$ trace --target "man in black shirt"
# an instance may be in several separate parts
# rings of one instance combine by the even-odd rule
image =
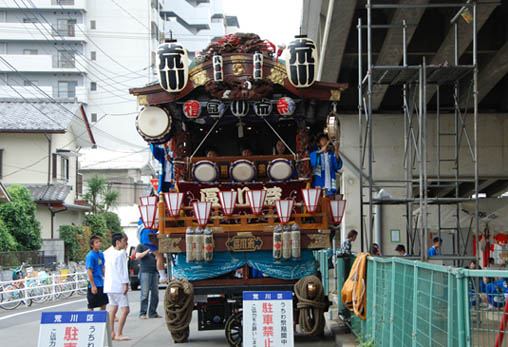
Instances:
[[[158,291],[159,278],[156,264],[156,260],[155,256],[147,246],[143,244],[139,244],[136,249],[136,258],[140,263],[140,268],[139,272],[141,288],[140,309],[140,319],[147,319],[147,310],[148,308],[148,318],[162,318],[157,312],[158,300],[159,302]],[[150,294],[150,302],[149,309],[148,307],[149,296]]]

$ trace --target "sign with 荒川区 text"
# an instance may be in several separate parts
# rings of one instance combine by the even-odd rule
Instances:
[[[292,291],[267,291],[265,292],[243,292],[243,347],[294,347],[293,315]]]
[[[82,312],[43,312],[41,318],[41,323],[39,337],[38,347],[98,347],[111,346],[107,315],[106,311],[86,311]]]

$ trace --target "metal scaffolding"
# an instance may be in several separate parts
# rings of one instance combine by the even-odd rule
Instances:
[[[469,0],[463,3],[415,5],[407,4],[374,4],[367,0],[367,24],[363,26],[361,18],[358,19],[358,107],[360,158],[360,193],[361,235],[366,237],[367,246],[374,241],[374,219],[376,206],[405,205],[407,248],[411,255],[419,255],[422,260],[426,260],[430,237],[428,223],[430,205],[437,205],[437,231],[440,238],[442,231],[455,233],[453,251],[454,259],[464,258],[472,233],[479,235],[478,200],[479,177],[478,168],[478,96],[477,41],[477,2]],[[372,23],[372,11],[380,9],[417,8],[416,7],[434,8],[439,7],[459,8],[449,24],[454,26],[454,45],[455,59],[454,64],[428,65],[424,57],[419,65],[408,65],[406,29],[410,24],[404,20],[401,24],[377,25]],[[402,95],[404,124],[404,157],[402,161],[404,177],[393,179],[377,179],[373,167],[374,162],[372,97],[374,85],[400,86]],[[402,65],[394,66],[374,65],[372,47],[372,30],[396,27],[402,29]],[[458,50],[458,21],[465,10],[472,15],[472,61],[470,65],[460,65]],[[431,86],[436,87],[436,146],[434,175],[429,178],[428,133],[427,89]],[[474,211],[466,238],[461,232],[460,217],[460,203],[474,200]],[[444,86],[451,86],[453,90],[453,111],[447,113],[440,110],[440,89]],[[455,224],[451,227],[442,225],[442,205],[451,205],[455,207]],[[461,162],[471,159],[474,166],[474,175],[465,176],[460,172]],[[402,196],[391,198],[382,198],[374,194],[384,188],[400,191]],[[362,63],[362,38],[365,31],[367,38],[367,68],[364,75]],[[444,138],[453,139],[454,155],[446,157],[442,148]],[[474,186],[466,196],[459,190],[459,184],[467,182]],[[466,91],[460,89],[460,81],[471,81]],[[466,142],[470,155],[461,155],[461,147]],[[473,119],[472,129],[465,125],[471,111]],[[447,117],[454,124],[451,128],[442,124]],[[443,166],[448,162],[454,166],[444,174]],[[476,249],[478,249],[478,237],[476,237]]]

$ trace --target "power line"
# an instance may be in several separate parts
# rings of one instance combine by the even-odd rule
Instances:
[[[114,0],[109,0],[112,2],[118,7],[132,18],[139,23],[148,30],[149,34],[151,32],[150,28],[143,23],[136,17],[132,15],[129,11],[124,8]]]
[[[66,112],[70,113],[74,117],[81,121],[82,119],[69,110],[37,86],[32,83],[32,82],[28,80],[31,86],[38,90],[50,100],[50,102],[55,104],[60,107]],[[97,131],[104,134],[119,141],[127,144],[130,146],[141,147],[137,145],[116,137],[97,128]],[[0,60],[14,71],[24,78],[24,75],[16,69],[0,55]],[[26,102],[33,106],[34,105],[30,102],[21,94],[14,88],[4,80],[4,82],[20,96]],[[50,119],[51,119],[48,115],[44,115]],[[52,120],[59,125],[56,121]]]
[[[24,0],[21,0],[27,10],[31,13],[37,18],[38,14],[60,38],[63,43],[69,47],[71,51],[79,57],[83,57],[83,54],[75,49],[53,26],[43,15],[32,10],[25,4]],[[119,92],[124,92],[115,86],[98,76],[90,70],[86,72],[91,75],[99,81],[103,82],[106,85]],[[47,36],[38,28],[37,23],[32,23],[37,30],[42,34],[47,41],[51,41],[45,37]],[[115,96],[123,99],[124,97],[106,89],[109,93]],[[43,25],[43,29],[51,36],[52,35]],[[101,73],[98,69],[91,64],[90,67],[94,67],[99,73]],[[14,0],[15,4],[21,9],[16,0]],[[84,60],[87,61],[89,57],[84,57]],[[82,66],[85,70],[86,70],[86,66]],[[76,58],[75,62],[79,63]],[[122,84],[121,82],[117,82],[118,84]],[[58,51],[57,47],[54,48]],[[106,71],[110,70],[104,69]]]

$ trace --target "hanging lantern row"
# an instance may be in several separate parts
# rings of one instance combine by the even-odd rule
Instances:
[[[182,91],[186,87],[189,77],[189,63],[187,50],[179,43],[175,39],[167,39],[158,47],[157,52],[156,60],[159,82],[162,88],[170,93],[177,93]],[[306,88],[311,86],[315,81],[317,76],[318,62],[318,54],[317,47],[314,41],[304,35],[298,35],[288,46],[286,52],[286,66],[289,82],[297,88]],[[221,55],[216,54],[212,56],[213,76],[215,82],[222,82],[224,78],[223,59]],[[263,77],[263,55],[260,51],[253,54],[253,69],[252,76],[254,80],[261,80]]]
[[[157,196],[145,196],[140,198],[139,209],[144,227],[148,229],[158,229],[159,218],[158,201]],[[251,210],[254,215],[260,215],[265,204],[267,190],[248,190],[247,197]],[[183,193],[179,192],[168,192],[164,194],[165,205],[171,217],[177,217],[181,210],[183,199]],[[285,199],[275,201],[276,210],[281,224],[285,225],[290,221],[294,205],[294,200]],[[222,209],[227,217],[232,215],[237,201],[237,191],[220,191],[218,194]],[[303,200],[308,213],[314,213],[318,208],[321,190],[318,188],[311,189],[302,189]],[[211,209],[211,202],[194,202],[193,205],[194,214],[197,220],[198,225],[205,227],[210,217]],[[341,199],[329,200],[329,209],[333,224],[338,225],[342,223],[346,205],[346,200]]]
[[[278,113],[282,116],[287,117],[294,114],[296,107],[295,101],[289,97],[281,97],[277,102],[276,106]],[[223,102],[217,99],[213,99],[207,102],[206,107],[207,113],[213,118],[220,118],[225,112],[227,107]],[[186,118],[191,119],[197,119],[201,114],[201,105],[199,101],[195,100],[188,100],[183,105],[183,112]],[[263,99],[260,101],[254,102],[253,106],[255,114],[261,117],[267,117],[272,113],[273,107],[272,102],[267,99]],[[249,111],[249,103],[244,100],[237,100],[230,103],[231,114],[239,118],[245,117]]]

